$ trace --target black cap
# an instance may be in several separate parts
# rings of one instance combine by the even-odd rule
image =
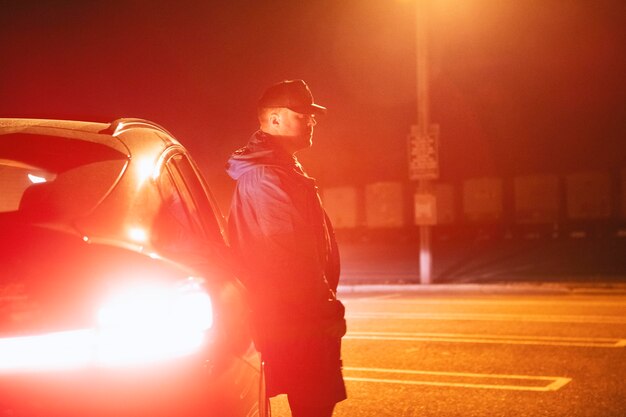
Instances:
[[[298,113],[305,114],[314,114],[316,115],[325,114],[327,110],[325,107],[318,105],[313,102],[313,97],[309,88],[303,80],[285,80],[269,87],[263,94],[259,100],[258,105],[259,108],[279,107],[287,108]]]

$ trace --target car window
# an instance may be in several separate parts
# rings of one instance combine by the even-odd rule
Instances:
[[[204,188],[196,172],[188,158],[181,154],[177,154],[170,158],[167,164],[181,192],[182,197],[190,209],[190,214],[198,227],[200,227],[207,238],[212,241],[223,242],[221,231],[216,214],[208,198]]]
[[[0,136],[0,213],[9,212],[21,212],[47,220],[67,220],[85,214],[95,207],[117,181],[127,162],[127,156],[104,145],[67,138],[53,136],[24,134],[8,134]]]
[[[17,161],[0,160],[0,213],[5,212],[16,211],[19,209],[20,203],[25,192],[29,187],[54,180],[55,174],[46,171],[38,167],[25,165]]]
[[[182,253],[193,252],[196,246],[198,241],[202,241],[204,237],[199,229],[195,226],[188,207],[186,205],[180,192],[175,185],[174,179],[170,170],[164,169],[159,176],[158,184],[161,197],[161,205],[159,208],[153,224],[151,237],[153,245],[157,248],[167,253]]]
[[[215,213],[213,211],[200,181],[197,177],[190,162],[184,155],[176,154],[167,160],[158,178],[158,185],[161,198],[161,205],[155,218],[152,228],[152,243],[158,250],[182,260],[193,263],[202,263],[210,257],[224,257],[226,248]]]

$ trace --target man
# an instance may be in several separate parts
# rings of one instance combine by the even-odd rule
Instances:
[[[336,403],[347,397],[341,371],[340,342],[346,331],[343,306],[335,297],[339,276],[339,256],[332,226],[322,207],[314,180],[302,170],[295,153],[312,145],[313,128],[326,109],[316,104],[306,83],[302,79],[279,82],[268,88],[258,102],[259,130],[253,134],[246,146],[236,151],[229,160],[226,171],[237,181],[229,218],[230,240],[241,267],[240,276],[249,291],[253,313],[255,343],[264,360],[268,397],[286,393],[293,417],[331,417]]]

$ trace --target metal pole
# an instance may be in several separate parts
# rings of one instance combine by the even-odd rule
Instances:
[[[423,138],[427,138],[429,127],[429,92],[428,53],[428,0],[416,0],[416,40],[417,62],[417,101],[418,123],[419,135]],[[420,254],[419,258],[420,264],[420,284],[431,284],[431,266],[432,262],[430,238],[430,226],[426,225],[420,225]],[[418,188],[420,193],[426,193],[430,187],[427,179],[419,179]]]
[[[428,5],[427,0],[416,0],[416,38],[417,60],[417,96],[418,126],[421,134],[428,134],[429,114],[429,101],[428,46]]]

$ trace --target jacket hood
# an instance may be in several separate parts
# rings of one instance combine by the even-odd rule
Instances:
[[[267,165],[276,166],[282,166],[288,168],[293,168],[301,172],[301,167],[296,157],[286,151],[275,143],[272,136],[261,131],[257,131],[251,137],[246,145],[233,153],[226,164],[226,170],[229,176],[235,180],[239,179],[244,173],[257,166]]]

